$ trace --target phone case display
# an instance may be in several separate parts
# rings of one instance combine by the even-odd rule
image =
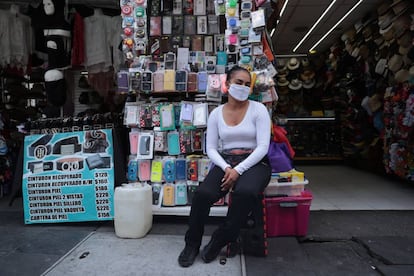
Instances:
[[[265,103],[270,103],[276,99],[276,93],[269,92],[274,84],[272,78],[277,73],[272,64],[273,56],[265,56],[263,42],[267,37],[261,12],[254,13],[256,8],[254,1],[246,0],[208,1],[204,0],[188,1],[177,0],[141,1],[120,0],[121,8],[130,11],[122,13],[123,21],[123,50],[129,67],[122,76],[129,79],[122,82],[122,89],[136,96],[138,102],[127,102],[124,111],[124,124],[131,129],[129,138],[131,159],[131,178],[149,182],[153,188],[153,204],[162,209],[174,214],[173,209],[189,206],[195,189],[204,180],[212,164],[206,155],[205,140],[208,114],[224,100],[225,92],[226,71],[236,64],[250,70],[252,77],[252,90],[251,99]],[[223,199],[217,206],[225,204]]]

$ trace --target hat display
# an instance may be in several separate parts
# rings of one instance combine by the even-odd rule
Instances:
[[[301,63],[302,67],[306,68],[310,66],[310,62],[308,58],[302,58]]]
[[[400,46],[398,51],[399,53],[400,54],[404,56],[407,55],[410,50],[411,47],[406,47]]]
[[[45,82],[45,89],[47,94],[47,98],[49,102],[53,105],[58,106],[62,106],[66,101],[66,83],[62,72],[56,69],[46,71],[44,76]]]
[[[315,76],[315,72],[311,70],[305,70],[302,74],[301,72],[301,76],[300,74],[302,80],[304,81],[308,81],[314,78]]]
[[[394,31],[395,29],[394,37],[397,38],[401,37],[408,29],[409,31],[409,27],[411,23],[411,20],[409,16],[407,15],[400,15],[402,16],[398,16],[393,23]]]
[[[302,87],[302,81],[300,81],[300,80],[296,78],[296,79],[291,80],[288,86],[290,88],[288,89],[295,90],[300,90]]]
[[[394,76],[394,80],[398,83],[408,82],[410,76],[410,72],[409,71],[405,69],[402,69],[397,72],[396,72]]]
[[[341,39],[344,42],[353,42],[355,40],[356,32],[355,28],[353,26],[352,28],[348,30],[344,33],[342,34]]]
[[[368,104],[370,111],[374,113],[382,107],[382,102],[381,97],[377,94],[375,94],[368,98]]]
[[[392,27],[392,23],[395,15],[394,14],[391,10],[385,14],[379,17],[378,20],[378,25],[380,29],[379,30],[380,34],[384,34],[385,33]]]
[[[288,94],[289,91],[288,86],[279,86],[277,90],[277,93],[280,95],[284,95]]]
[[[310,89],[314,87],[316,82],[315,79],[309,79],[303,82],[303,88],[308,89]]]
[[[363,26],[362,20],[358,20],[355,24],[354,22],[354,26],[356,33],[358,33],[362,30]]]
[[[411,46],[412,46],[413,34],[411,32],[407,31],[401,36],[401,37],[397,39],[397,44],[403,47],[408,48]]]
[[[388,66],[389,70],[390,70],[395,73],[396,72],[401,69],[401,68],[403,65],[403,60],[402,56],[398,54],[394,54],[390,59],[388,62]]]
[[[279,86],[287,86],[289,85],[289,81],[285,78],[287,77],[278,77],[277,84]]]
[[[382,59],[379,59],[376,65],[375,69],[375,73],[376,73],[384,77],[386,76],[388,71],[387,64],[387,60],[384,58],[380,58]]]
[[[392,1],[386,0],[384,2],[383,0],[379,6],[378,5],[377,12],[379,16],[380,16],[384,14],[389,10],[392,3]]]
[[[391,7],[394,13],[397,15],[406,11],[408,7],[408,2],[404,0],[393,0]]]
[[[290,58],[288,64],[287,63],[287,68],[292,71],[298,69],[300,64],[299,63],[298,59],[293,57],[294,58]]]
[[[385,40],[388,44],[392,44],[391,43],[394,39],[394,29],[392,24],[391,27],[387,29],[387,31],[382,34]]]

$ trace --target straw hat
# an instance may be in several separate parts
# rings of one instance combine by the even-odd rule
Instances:
[[[287,68],[292,71],[298,69],[300,64],[299,63],[298,59],[293,57],[294,58],[290,58],[288,64],[287,63]]]
[[[357,34],[362,30],[363,26],[362,20],[358,20],[358,21],[354,23],[354,27]]]
[[[394,76],[394,80],[398,83],[408,82],[410,76],[410,72],[409,71],[405,69],[402,69],[397,72],[396,72]]]
[[[315,79],[311,78],[313,79],[309,79],[303,82],[303,88],[308,89],[310,89],[314,87],[316,82]]]
[[[306,68],[310,66],[310,62],[308,58],[303,58],[302,57],[301,62],[302,67]]]
[[[401,69],[401,68],[403,65],[403,60],[402,56],[398,54],[394,54],[390,59],[388,62],[388,66],[389,70],[390,70],[395,73],[396,72]]]
[[[277,85],[283,87],[283,86],[287,86],[289,85],[289,81],[285,78],[287,77],[278,77],[277,84]]]
[[[394,29],[392,23],[390,27],[391,28],[387,28],[386,32],[385,32],[382,34],[386,42],[391,43],[391,42],[394,38]]]
[[[289,89],[294,90],[300,90],[302,87],[302,81],[301,81],[298,79],[294,79],[290,81],[289,86],[288,84]]]
[[[384,58],[380,58],[382,59],[379,59],[376,65],[375,69],[375,73],[384,77],[387,75],[388,71],[387,64],[387,60]]]
[[[302,80],[305,81],[307,81],[313,79],[315,76],[315,72],[311,70],[306,70],[300,75]]]
[[[381,15],[378,19],[378,25],[380,29],[379,30],[380,34],[383,34],[387,32],[392,26],[392,23],[395,15],[391,10],[386,13],[387,14]]]

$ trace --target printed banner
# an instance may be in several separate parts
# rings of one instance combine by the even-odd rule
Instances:
[[[25,224],[109,220],[113,219],[114,168],[113,159],[113,142],[111,129],[96,130],[50,134],[32,135],[25,137],[24,146],[24,157],[22,187]]]

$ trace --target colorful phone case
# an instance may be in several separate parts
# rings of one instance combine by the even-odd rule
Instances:
[[[198,160],[194,159],[189,159],[191,160],[187,161],[187,180],[196,181],[198,181]]]
[[[175,205],[186,205],[187,203],[187,186],[185,182],[179,182],[175,184]]]
[[[171,155],[179,155],[180,153],[179,135],[178,132],[169,132],[167,135],[168,150],[168,154]]]
[[[138,164],[139,168],[138,172],[138,176],[140,181],[149,181],[151,178],[151,160],[140,160]]]
[[[175,169],[175,163],[173,159],[166,159],[164,163],[163,172],[164,180],[167,182],[171,182],[171,183],[175,181],[176,174]]]
[[[176,159],[175,164],[176,162],[176,180],[186,180],[187,178],[186,172],[187,172],[186,164],[186,160],[184,159]]]
[[[172,184],[164,184],[163,187],[163,198],[162,205],[165,206],[175,206],[175,196],[174,185]]]
[[[128,164],[128,172],[127,177],[128,175],[128,181],[129,181],[133,182],[137,180],[138,175],[137,173],[138,169],[137,162],[136,160],[130,160]]]
[[[164,72],[162,71],[157,71],[153,73],[153,80],[154,82],[153,87],[153,91],[156,92],[160,92],[164,91]]]
[[[151,166],[151,182],[161,182],[162,180],[162,161],[160,160],[153,160]]]
[[[203,71],[202,72],[198,72],[198,91],[201,92],[206,92],[207,88],[207,82],[208,76],[207,72]]]

